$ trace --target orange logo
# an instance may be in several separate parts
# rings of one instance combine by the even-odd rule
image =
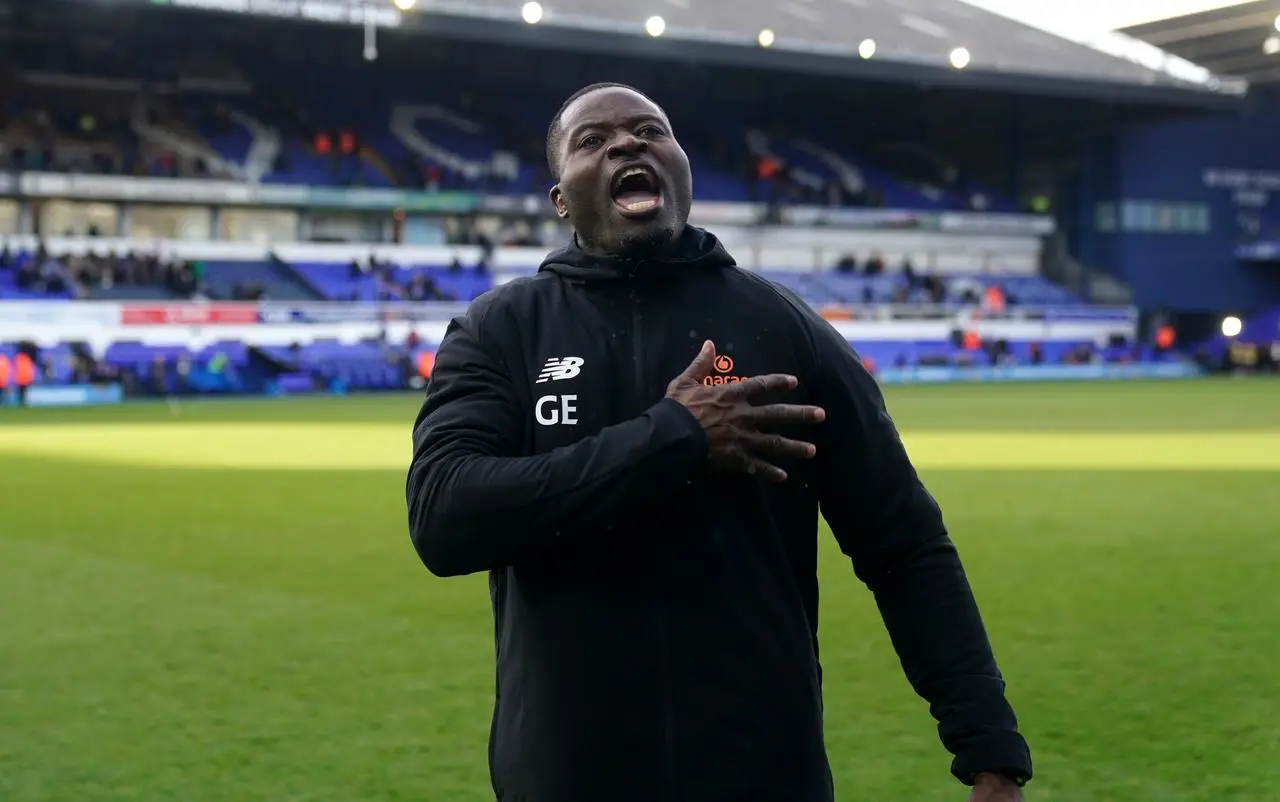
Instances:
[[[714,386],[742,382],[748,377],[728,375],[734,368],[734,360],[726,354],[721,354],[716,357],[713,363],[714,371],[721,375],[712,375],[704,378],[704,384]]]

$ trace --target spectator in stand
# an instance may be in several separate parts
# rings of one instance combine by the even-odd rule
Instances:
[[[930,302],[934,304],[941,304],[945,300],[946,294],[946,286],[942,279],[933,273],[924,278],[924,286]]]
[[[885,268],[885,263],[881,254],[879,251],[873,251],[865,266],[865,274],[868,276],[876,276],[882,274]]]
[[[777,194],[776,189],[776,180],[783,168],[782,162],[775,157],[768,155],[757,159],[751,187],[751,201],[756,202],[763,201],[772,204]]]
[[[175,370],[177,382],[178,395],[188,395],[191,391],[191,377],[193,366],[189,355],[184,353],[179,356],[175,364]]]
[[[39,267],[39,279],[42,283],[45,291],[54,294],[62,293],[72,289],[74,283],[69,272],[61,259],[51,258],[45,260]]]
[[[263,287],[256,285],[236,283],[232,289],[232,296],[231,300],[240,301],[253,301],[266,300],[267,294]]]
[[[966,278],[952,280],[950,287],[951,292],[958,297],[963,304],[973,306],[982,304],[982,295],[984,288],[979,282]]]
[[[163,355],[156,353],[153,358],[150,373],[150,381],[152,393],[157,396],[164,396],[168,394],[167,383],[167,367],[165,359]]]
[[[12,362],[6,353],[0,351],[0,405],[8,404],[8,395],[13,369]]]
[[[26,406],[29,388],[36,381],[36,367],[35,362],[29,350],[24,348],[19,350],[14,358],[13,381],[17,391],[17,401],[20,406]]]
[[[424,272],[418,272],[412,278],[406,292],[409,300],[420,302],[426,301],[449,300],[448,296],[440,290],[433,279]]]
[[[1006,302],[1006,298],[1002,287],[997,283],[993,282],[984,289],[982,304],[984,311],[999,314],[1005,310]]]

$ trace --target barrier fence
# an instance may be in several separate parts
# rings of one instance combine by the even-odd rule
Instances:
[[[345,302],[132,302],[0,301],[0,324],[33,326],[89,323],[112,326],[190,326],[426,322],[443,323],[465,311],[466,303],[444,302],[349,303]],[[971,306],[951,305],[832,304],[819,307],[818,312],[831,321],[890,322],[951,320],[960,323],[995,322],[1100,323],[1136,325],[1138,314],[1133,307],[1037,306],[1017,306],[995,313]]]

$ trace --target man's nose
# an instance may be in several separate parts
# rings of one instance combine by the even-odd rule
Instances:
[[[608,157],[612,159],[635,155],[644,152],[647,148],[647,142],[631,133],[624,133],[614,138],[607,150]]]

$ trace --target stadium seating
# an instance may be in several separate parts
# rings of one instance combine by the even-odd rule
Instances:
[[[330,300],[406,300],[397,294],[383,292],[385,282],[372,272],[354,273],[351,264],[300,263],[291,265],[305,281],[323,297]],[[428,278],[439,294],[418,300],[472,300],[492,286],[492,277],[469,268],[429,265],[399,266],[389,266],[391,279],[397,287],[409,287],[417,277]]]
[[[206,263],[206,294],[213,299],[236,300],[236,287],[260,288],[270,300],[390,301],[425,300],[471,301],[495,284],[495,276],[470,269],[436,265],[388,265],[390,284],[374,273],[353,273],[351,264],[313,263],[278,265],[262,262],[223,261]],[[825,271],[811,273],[762,269],[761,274],[785,286],[812,304],[907,303],[929,303],[933,301],[920,286],[911,287],[901,272],[871,276]],[[1069,292],[1037,276],[988,276],[961,274],[948,277],[947,292],[940,303],[963,304],[965,287],[979,294],[990,285],[999,285],[1013,302],[1026,306],[1070,306],[1084,303]],[[98,300],[156,300],[176,298],[163,287],[130,285],[92,291]],[[70,292],[48,293],[18,291],[13,285],[13,272],[0,270],[0,299],[71,298]],[[421,298],[412,298],[407,290],[418,277],[428,279],[436,291]],[[533,271],[506,271],[498,278],[508,278]]]
[[[315,300],[325,297],[286,267],[272,262],[245,262],[227,261],[205,262],[205,293],[215,299],[233,299],[237,297],[236,288],[256,287],[268,298],[276,300]]]
[[[254,93],[215,94],[193,90],[166,104],[145,93],[140,79],[119,79],[108,93],[101,91],[100,73],[72,69],[85,59],[68,57],[58,63],[56,84],[35,83],[43,73],[20,73],[7,125],[0,129],[0,142],[13,167],[44,171],[228,178],[291,185],[468,189],[512,195],[542,195],[549,181],[540,146],[547,114],[559,103],[555,93],[531,93],[517,103],[470,107],[470,97],[483,96],[484,88],[458,83],[447,93],[407,81],[381,81],[340,68],[314,68],[304,79],[291,70],[259,67]],[[853,152],[828,132],[795,130],[781,137],[765,133],[778,127],[747,104],[731,107],[675,96],[667,104],[681,129],[697,177],[700,200],[742,202],[774,193],[748,177],[756,159],[777,158],[782,162],[785,192],[824,204],[866,204],[924,210],[968,209],[979,196],[982,208],[997,211],[1013,209],[1012,201],[961,178],[948,183],[938,176],[926,187],[898,177],[869,154]],[[317,132],[351,132],[353,150],[344,156],[339,142],[329,141],[329,153],[317,153]],[[50,63],[47,54],[23,53],[28,67]],[[36,134],[52,125],[57,138]],[[280,96],[291,98],[289,106],[273,101]]]

